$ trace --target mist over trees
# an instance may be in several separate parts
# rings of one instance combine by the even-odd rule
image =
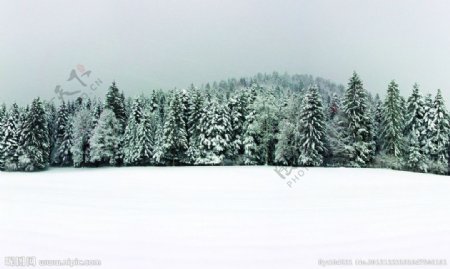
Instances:
[[[449,116],[440,89],[434,98],[429,95],[423,96],[417,84],[412,86],[411,95],[406,99],[401,96],[397,82],[391,81],[386,87],[386,95],[384,100],[369,93],[356,72],[351,76],[347,86],[337,85],[327,80],[306,75],[259,74],[250,78],[233,79],[180,90],[155,90],[149,94],[127,98],[114,81],[111,85],[104,100],[80,98],[57,104],[36,98],[29,106],[20,107],[16,104],[0,106],[0,171],[38,171],[51,167],[151,166],[208,165],[254,165],[376,167],[442,174],[448,174],[450,125]]]

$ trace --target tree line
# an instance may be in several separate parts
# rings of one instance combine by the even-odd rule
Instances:
[[[357,73],[353,74],[345,88],[322,79],[301,75],[288,76],[275,73],[211,84],[197,88],[192,85],[188,89],[167,91],[155,90],[149,95],[141,95],[134,99],[126,98],[114,81],[109,88],[104,101],[87,98],[80,98],[56,105],[38,98],[25,108],[13,103],[8,109],[5,104],[0,107],[0,171],[31,171],[44,170],[51,166],[61,167],[214,165],[258,165],[376,167],[442,174],[448,174],[449,152],[449,118],[440,89],[434,98],[430,95],[423,96],[417,84],[413,86],[412,92],[408,99],[403,98],[395,81],[389,83],[384,101],[366,91]]]

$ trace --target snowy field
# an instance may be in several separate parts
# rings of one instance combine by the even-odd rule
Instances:
[[[39,259],[101,259],[103,268],[133,269],[192,268],[199,269],[224,268],[275,268],[319,268],[318,259],[397,258],[429,258],[450,259],[450,177],[383,170],[348,169],[309,169],[291,189],[272,167],[215,167],[153,168],[57,169],[39,173],[0,173],[0,259],[2,269],[4,256],[35,256]]]

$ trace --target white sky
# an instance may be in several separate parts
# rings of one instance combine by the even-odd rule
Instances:
[[[166,0],[157,1],[81,0],[74,1],[58,0],[0,0],[0,102],[28,102],[35,96],[54,97],[54,87],[64,82],[77,64],[82,64],[105,82],[102,91],[115,79],[128,96],[156,88],[186,87],[192,82],[199,84],[210,81],[274,71],[294,73],[306,73],[346,84],[354,69],[360,74],[368,91],[384,93],[390,79],[396,79],[404,95],[409,94],[413,83],[417,81],[425,91],[434,92],[439,87],[450,101],[450,1],[441,0],[312,0],[308,1],[270,0],[186,0],[182,1]]]

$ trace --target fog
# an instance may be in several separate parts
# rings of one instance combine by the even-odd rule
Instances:
[[[60,85],[70,91],[74,84],[66,82],[73,68],[91,70],[91,79],[100,78],[102,82],[97,91],[101,96],[113,79],[128,96],[158,88],[169,89],[234,77],[250,76],[260,72],[281,72],[311,74],[346,84],[354,69],[359,73],[369,91],[383,94],[390,80],[396,79],[404,95],[409,95],[414,82],[418,82],[424,92],[435,92],[439,87],[450,102],[450,2],[433,0],[424,1],[404,0],[374,0],[254,1],[244,0],[236,1],[215,0],[155,1],[82,0],[74,1],[49,0],[31,1],[18,0],[12,1],[0,0],[0,102],[28,102],[37,95],[49,99],[55,96],[55,86]]]

